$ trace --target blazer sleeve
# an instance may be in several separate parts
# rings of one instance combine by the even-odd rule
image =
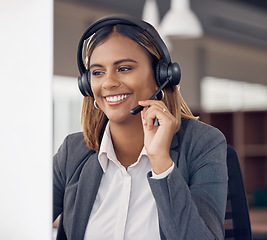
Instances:
[[[58,216],[62,213],[63,209],[63,202],[65,189],[66,179],[66,165],[68,154],[67,148],[68,142],[68,136],[64,141],[60,147],[58,151],[54,156],[53,161],[53,221],[55,221]]]
[[[227,184],[226,147],[226,142],[222,133],[215,128],[211,127],[207,131],[203,132],[186,143],[181,143],[180,150],[179,162],[185,161],[189,179],[185,180],[182,173],[183,169],[178,168],[176,164],[174,169],[166,178],[157,180],[151,178],[151,173],[148,174],[148,180],[157,205],[159,218],[160,229],[166,239],[170,240],[179,239],[187,240],[196,239],[224,239],[224,222],[227,193]]]
[[[94,153],[94,151],[88,148],[84,140],[82,132],[79,132],[68,135],[63,142],[58,151],[55,155],[53,159],[53,221],[63,212],[64,204],[64,198],[66,198],[65,190],[68,186],[73,185],[79,180],[80,172],[82,171],[83,167],[90,155]]]

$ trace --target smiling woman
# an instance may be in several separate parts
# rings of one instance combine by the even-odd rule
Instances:
[[[112,16],[100,20],[89,27],[81,38],[78,50],[78,65],[81,75],[78,81],[81,92],[84,96],[82,111],[83,133],[78,133],[68,136],[54,158],[54,220],[61,213],[61,222],[58,234],[58,239],[202,239],[223,239],[223,224],[226,204],[227,186],[226,145],[224,136],[216,129],[200,122],[194,117],[184,101],[177,85],[180,80],[179,65],[172,62],[166,46],[154,28],[145,22],[124,16]],[[144,107],[140,114],[133,115],[129,112],[138,105]],[[148,100],[156,90],[163,89],[155,98]],[[159,124],[154,125],[155,118]]]
[[[139,123],[141,126],[140,116],[132,116],[129,111],[138,105],[138,101],[148,99],[156,91],[157,87],[149,57],[142,47],[138,44],[124,35],[114,32],[108,36],[108,37],[103,43],[96,46],[90,58],[91,86],[94,97],[98,105],[109,120],[111,129],[118,124],[127,123],[128,126]],[[143,145],[143,141],[140,141],[140,145]],[[127,96],[126,98],[120,97],[122,96]],[[110,99],[113,101],[108,101]]]

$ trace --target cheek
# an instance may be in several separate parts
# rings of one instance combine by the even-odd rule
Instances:
[[[92,91],[94,95],[100,94],[99,93],[99,92],[101,88],[100,84],[96,81],[91,78],[90,82],[91,88]]]
[[[145,78],[143,79],[142,83],[143,89],[147,89],[147,91],[152,92],[154,93],[158,88],[156,81],[153,74],[152,75],[150,74]]]
[[[141,86],[142,86],[143,90],[145,89],[147,90],[156,91],[158,87],[155,79],[153,69],[149,67],[144,67],[141,72],[142,73],[137,76],[137,80],[138,78]]]

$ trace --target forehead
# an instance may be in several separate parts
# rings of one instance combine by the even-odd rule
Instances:
[[[133,40],[126,36],[116,32],[110,34],[107,38],[99,43],[98,44],[91,53],[90,62],[101,59],[105,59],[109,56],[111,56],[115,58],[125,57],[144,58],[148,58],[148,55],[146,50],[141,46]]]

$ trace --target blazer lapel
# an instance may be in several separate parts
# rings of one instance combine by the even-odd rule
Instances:
[[[79,182],[74,209],[74,214],[73,219],[71,239],[80,240],[84,239],[84,235],[91,211],[96,197],[102,176],[103,172],[98,160],[98,153],[93,153],[90,157],[85,165],[82,170]]]

